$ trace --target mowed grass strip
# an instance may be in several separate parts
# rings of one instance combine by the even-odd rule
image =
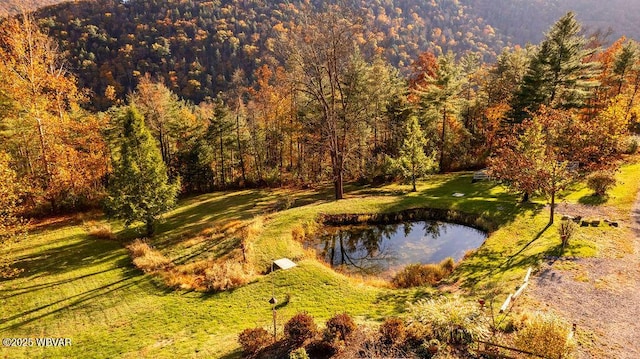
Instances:
[[[376,188],[350,187],[346,200],[331,201],[331,191],[252,190],[209,194],[184,200],[159,227],[159,235],[150,242],[157,248],[175,258],[190,249],[185,243],[205,229],[229,221],[250,221],[257,216],[266,216],[264,228],[253,244],[250,260],[260,267],[266,267],[273,258],[288,257],[300,259],[296,268],[260,276],[246,286],[227,292],[211,294],[167,290],[160,281],[133,268],[130,257],[120,242],[90,238],[80,223],[34,233],[14,248],[12,254],[24,271],[18,278],[0,281],[0,332],[3,337],[69,337],[73,346],[64,348],[0,348],[0,357],[21,358],[57,358],[80,357],[109,358],[238,357],[237,334],[244,328],[261,326],[271,330],[272,314],[268,301],[273,294],[278,300],[278,329],[280,333],[285,321],[297,312],[307,311],[321,322],[336,313],[347,312],[362,322],[378,321],[387,316],[401,315],[406,302],[437,294],[436,290],[426,287],[407,290],[392,290],[338,274],[314,259],[290,234],[295,226],[313,222],[319,214],[392,212],[415,207],[450,208],[491,217],[500,226],[477,252],[459,266],[450,281],[467,293],[483,297],[492,286],[497,285],[500,293],[507,293],[520,281],[528,266],[534,266],[546,256],[557,255],[560,242],[555,224],[547,229],[548,216],[544,198],[529,204],[521,204],[518,197],[494,182],[471,183],[471,173],[432,176],[419,183],[418,192],[409,194],[409,186],[396,184]],[[627,234],[623,229],[582,228],[565,251],[565,255],[597,256],[607,238],[624,241]],[[619,182],[603,205],[616,207],[623,213],[631,209],[638,187],[639,164],[624,166],[618,174]],[[295,200],[291,209],[272,213],[274,205],[281,196],[292,196]],[[579,185],[577,191],[565,193],[564,200],[575,204],[589,192]],[[120,232],[120,238],[134,237],[135,233],[131,229]],[[465,193],[465,197],[452,197],[455,192]]]
[[[278,309],[280,331],[286,318],[304,309],[320,319],[345,311],[364,319],[382,319],[382,313],[392,311],[392,304],[380,300],[385,290],[351,282],[318,262],[304,260],[298,267],[262,277],[244,287],[228,292],[209,294],[190,292],[168,291],[154,279],[133,268],[127,252],[118,242],[93,239],[87,236],[81,226],[77,225],[33,235],[18,245],[17,253],[21,253],[18,266],[25,270],[20,277],[0,282],[0,302],[2,306],[0,332],[3,337],[56,337],[71,338],[73,346],[61,348],[0,348],[0,357],[21,358],[78,358],[83,357],[102,358],[125,357],[220,357],[237,351],[236,334],[248,326],[270,326],[272,322],[271,308],[268,301],[274,294],[281,304]]]

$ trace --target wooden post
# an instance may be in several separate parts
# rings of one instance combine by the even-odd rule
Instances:
[[[532,270],[532,269],[533,268],[529,267],[526,275],[524,279],[525,284],[527,281],[528,283]]]
[[[507,310],[507,309],[511,303],[512,297],[514,295],[510,294],[509,295],[503,304],[500,309],[500,313],[502,313]]]
[[[527,287],[528,283],[529,282],[524,282],[517,291],[513,294],[512,299],[515,299],[521,295],[526,287]]]

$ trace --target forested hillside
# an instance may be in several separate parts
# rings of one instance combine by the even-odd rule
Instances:
[[[64,0],[0,0],[0,14],[12,14],[19,13],[23,11],[31,11],[47,6],[59,3]]]
[[[276,47],[276,40],[279,34],[286,33],[301,15],[321,6],[322,2],[297,1],[227,0],[220,1],[134,0],[124,2],[116,0],[65,3],[44,9],[39,14],[43,24],[50,29],[51,36],[59,40],[68,53],[72,71],[78,75],[80,87],[90,88],[95,94],[94,102],[97,108],[104,109],[113,103],[104,97],[108,85],[113,87],[117,99],[134,89],[140,77],[147,73],[163,79],[170,89],[184,98],[197,102],[227,89],[234,70],[241,69],[250,77],[261,64],[272,65],[282,60]],[[372,44],[370,51],[381,55],[395,66],[406,69],[419,53],[428,50],[440,55],[449,51],[461,54],[466,51],[481,52],[486,59],[493,58],[505,44],[493,28],[471,13],[458,1],[443,2],[410,0],[400,1],[362,0],[351,5],[366,29],[361,40]]]

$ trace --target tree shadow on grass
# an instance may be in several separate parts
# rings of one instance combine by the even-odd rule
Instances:
[[[183,200],[175,211],[165,215],[164,219],[158,223],[156,230],[156,236],[151,240],[151,244],[158,249],[163,249],[173,246],[187,238],[194,236],[206,228],[212,227],[213,225],[235,220],[248,220],[260,215],[273,212],[276,202],[283,196],[276,190],[244,190],[233,192],[221,192],[202,195]],[[294,199],[293,208],[328,199],[329,193],[326,189],[321,191],[308,191],[300,193],[292,192]],[[129,241],[142,236],[144,226],[138,225],[121,231],[117,236],[125,241]]]
[[[56,240],[67,244],[56,246],[39,252],[27,254],[16,258],[12,267],[23,270],[16,278],[22,278],[36,276],[60,274],[82,268],[88,265],[94,265],[113,261],[115,258],[123,256],[122,248],[120,244],[113,241],[93,239],[87,239],[85,234],[81,233]]]
[[[513,267],[511,264],[517,256],[524,252],[527,248],[541,237],[547,229],[551,227],[552,223],[547,223],[547,225],[540,231],[537,234],[532,240],[527,243],[517,252],[511,255],[502,263],[497,267],[497,269],[501,269],[504,271],[508,269]]]
[[[220,359],[233,359],[242,358],[242,351],[241,349],[237,349],[220,357]]]
[[[136,276],[135,271],[129,271],[120,279],[90,290],[53,301],[35,308],[32,308],[10,316],[1,318],[3,323],[7,323],[14,322],[3,328],[0,326],[0,332],[6,332],[57,314],[71,309],[79,307],[83,304],[91,302],[99,297],[112,296],[114,292],[127,289],[146,279],[144,276]]]
[[[535,237],[515,252],[505,258],[506,253],[490,250],[482,247],[473,258],[462,262],[457,271],[459,276],[462,280],[462,286],[466,288],[472,288],[481,282],[500,273],[504,273],[514,268],[525,268],[531,266],[536,266],[544,257],[549,256],[557,252],[557,248],[553,247],[544,252],[533,255],[522,255],[526,250],[542,236],[551,225],[547,224],[543,229],[539,231]]]
[[[437,289],[429,287],[418,287],[420,288],[406,289],[400,289],[388,292],[385,292],[377,296],[376,300],[374,304],[382,303],[386,304],[393,303],[394,309],[395,312],[400,313],[406,311],[406,303],[413,303],[421,299],[428,299],[441,294]]]
[[[182,255],[173,259],[173,263],[177,265],[184,264],[205,255],[208,257],[221,258],[230,253],[241,246],[241,239],[235,236],[231,236],[227,237],[223,237],[214,239],[207,239],[204,243],[184,251]]]
[[[487,220],[497,227],[513,222],[520,214],[530,211],[536,214],[543,210],[544,205],[530,202],[524,203],[520,202],[518,196],[501,188],[499,183],[493,181],[471,182],[472,175],[453,176],[437,185],[417,192],[413,195],[402,196],[397,203],[387,211],[398,211],[409,208],[437,208],[450,209],[470,214],[474,214]],[[453,193],[464,193],[463,197],[454,197]]]
[[[58,281],[54,281],[43,283],[26,286],[21,286],[17,288],[13,289],[0,289],[0,298],[5,299],[29,293],[29,292],[41,290],[51,288],[70,283],[80,280],[89,278],[98,275],[104,274],[112,271],[121,270],[120,266],[107,269],[83,275],[71,278],[63,279]]]
[[[578,201],[581,204],[589,206],[596,206],[604,204],[608,201],[609,197],[607,196],[590,195],[586,195],[579,198]]]

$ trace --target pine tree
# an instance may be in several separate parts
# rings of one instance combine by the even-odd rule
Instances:
[[[583,108],[592,91],[599,84],[595,79],[599,68],[598,63],[586,61],[595,50],[586,48],[587,40],[580,35],[581,27],[573,13],[569,12],[553,25],[531,60],[522,84],[513,101],[511,117],[517,122],[521,122],[525,118],[529,117],[529,113],[536,112],[542,104],[553,108],[564,109]]]
[[[447,122],[453,115],[457,115],[460,109],[460,92],[464,82],[460,75],[460,69],[456,64],[454,55],[451,52],[446,55],[438,58],[438,66],[433,74],[425,73],[424,80],[426,84],[422,85],[418,84],[416,89],[414,90],[419,97],[422,107],[427,111],[426,116],[436,120],[440,116],[441,125],[439,171],[445,171],[445,154]]]
[[[112,217],[124,220],[127,226],[139,220],[146,224],[146,236],[154,235],[155,225],[160,215],[175,205],[179,182],[169,183],[167,170],[162,160],[162,156],[151,134],[144,124],[144,119],[135,107],[129,106],[117,117],[119,127],[112,159],[114,172],[109,185],[109,194],[106,200],[107,211]]]
[[[406,177],[411,177],[412,183],[412,191],[416,192],[416,179],[431,171],[435,165],[434,155],[428,157],[424,151],[427,141],[420,126],[418,119],[413,115],[409,120],[406,126],[406,136],[400,151],[400,156],[398,159],[398,164]]]
[[[614,61],[613,74],[617,77],[618,81],[618,87],[616,93],[617,96],[622,92],[623,86],[626,80],[628,73],[632,71],[633,67],[637,60],[638,56],[638,52],[637,45],[633,41],[629,41],[619,52],[616,56]]]

